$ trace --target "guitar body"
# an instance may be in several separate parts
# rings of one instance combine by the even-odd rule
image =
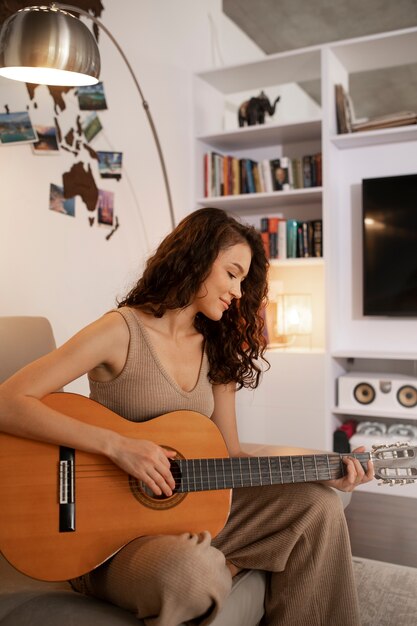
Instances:
[[[182,493],[176,493],[170,498],[151,497],[141,490],[138,483],[103,456],[74,451],[75,489],[72,521],[74,528],[61,528],[60,515],[64,514],[64,527],[68,507],[60,502],[60,447],[0,433],[0,549],[13,566],[29,576],[48,581],[70,579],[92,570],[136,537],[152,534],[174,534],[207,530],[214,536],[223,528],[229,515],[231,498],[231,489]],[[44,397],[43,402],[58,411],[85,422],[112,430],[133,438],[151,440],[160,445],[177,450],[179,456],[186,459],[228,457],[227,449],[219,430],[208,418],[192,411],[178,411],[141,423],[127,421],[96,402],[75,394],[55,393]]]

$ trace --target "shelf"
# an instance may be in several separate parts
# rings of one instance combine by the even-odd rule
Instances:
[[[363,147],[408,141],[415,141],[417,138],[417,124],[404,126],[399,127],[343,134],[331,137],[331,142],[337,147],[342,150]]]
[[[294,83],[296,77],[297,82],[320,79],[321,46],[316,46],[265,56],[257,60],[241,64],[201,72],[196,75],[222,93],[231,94],[253,89],[257,89],[284,84]]]
[[[368,418],[366,417],[379,418],[385,418],[399,420],[417,420],[417,412],[408,415],[405,411],[400,412],[392,411],[386,411],[366,409],[356,409],[348,408],[344,409],[339,407],[333,407],[331,412],[337,415],[358,416]]]
[[[278,347],[274,344],[269,344],[267,347],[267,351],[270,355],[271,353],[276,354],[280,354],[313,355],[324,355],[325,353],[324,348],[317,348],[295,347],[288,347],[284,348],[282,347]]]
[[[417,31],[415,27],[377,34],[331,43],[331,49],[348,73],[354,73],[406,65],[417,61]]]
[[[245,149],[270,146],[287,143],[303,142],[313,140],[321,140],[321,120],[318,119],[289,124],[268,124],[239,128],[235,130],[229,131],[197,137],[198,141],[206,143],[216,150],[229,150],[233,151]]]
[[[323,257],[306,257],[302,258],[298,257],[297,258],[277,259],[269,259],[270,267],[295,267],[318,266],[324,266],[324,261]]]
[[[417,352],[398,352],[376,351],[366,351],[347,349],[330,352],[333,358],[354,358],[388,360],[417,360]]]
[[[307,188],[284,191],[279,191],[271,193],[259,193],[232,195],[226,196],[201,198],[197,200],[198,205],[209,206],[231,210],[238,209],[240,213],[244,210],[250,210],[255,212],[262,209],[274,207],[291,207],[316,203],[321,203],[322,195],[322,187]]]

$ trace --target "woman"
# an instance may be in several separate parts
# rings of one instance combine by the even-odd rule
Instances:
[[[142,277],[117,308],[82,330],[60,348],[23,369],[0,387],[0,427],[7,432],[107,456],[127,473],[144,482],[156,495],[171,495],[174,484],[169,461],[175,454],[149,441],[130,439],[114,432],[80,422],[46,407],[39,399],[88,372],[92,398],[130,420],[143,421],[176,409],[190,409],[211,417],[222,432],[231,456],[242,456],[236,427],[235,388],[258,386],[261,369],[259,361],[265,349],[260,310],[266,299],[268,264],[260,237],[252,227],[241,224],[220,209],[204,208],[187,216],[163,242],[148,262]],[[236,489],[229,521],[212,543],[209,534],[144,537],[130,543],[108,562],[73,582],[74,588],[107,600],[134,612],[148,624],[174,626],[188,620],[205,625],[212,621],[230,591],[232,576],[242,568],[256,568],[269,571],[264,623],[270,625],[359,624],[348,537],[340,501],[323,483]],[[347,476],[329,484],[346,491],[372,478],[371,464],[366,475],[357,460],[347,459]]]

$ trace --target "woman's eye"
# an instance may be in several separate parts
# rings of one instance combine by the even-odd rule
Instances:
[[[231,272],[228,272],[229,277],[233,279],[236,279],[236,275],[235,277]]]

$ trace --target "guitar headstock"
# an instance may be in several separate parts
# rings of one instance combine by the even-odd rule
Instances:
[[[397,484],[402,485],[413,483],[417,480],[417,447],[407,443],[397,443],[390,445],[382,445],[372,446],[371,458],[374,464],[375,474],[375,478],[380,479],[379,485],[388,485],[393,486]]]

